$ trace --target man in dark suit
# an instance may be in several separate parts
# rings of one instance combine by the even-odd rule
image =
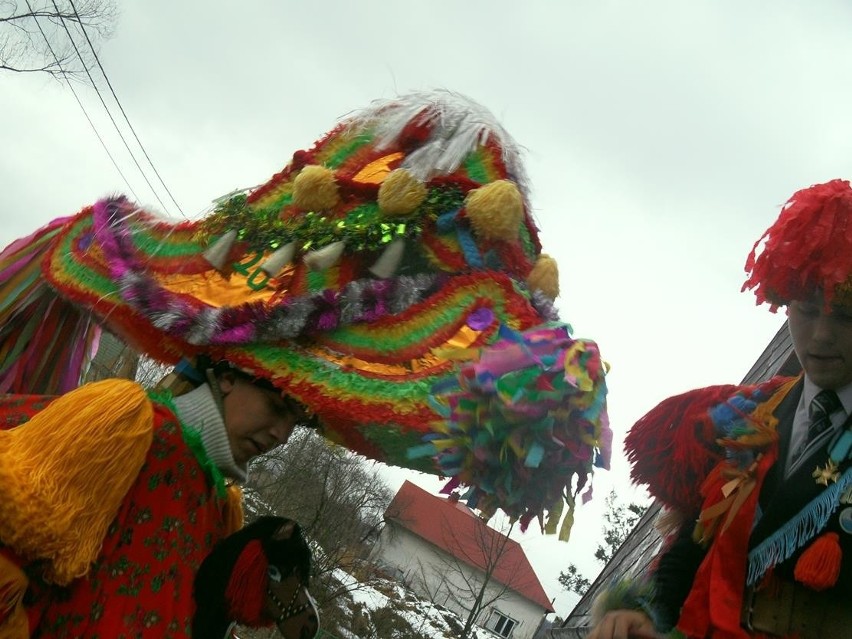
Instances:
[[[776,378],[756,386],[721,386],[699,389],[665,400],[635,424],[625,442],[636,482],[648,484],[651,494],[662,501],[676,523],[647,581],[618,584],[604,595],[599,620],[588,639],[618,639],[671,637],[737,639],[772,637],[818,639],[852,636],[852,608],[846,600],[852,590],[852,361],[852,189],[847,181],[836,180],[796,192],[752,251],[746,266],[749,276],[744,288],[754,289],[759,303],[786,307],[793,346],[804,373],[796,378]]]

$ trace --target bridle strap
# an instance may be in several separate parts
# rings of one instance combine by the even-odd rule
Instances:
[[[267,587],[267,593],[278,609],[279,614],[275,619],[276,624],[280,624],[284,621],[298,615],[312,607],[310,601],[297,607],[296,603],[303,584],[300,583],[294,591],[289,603],[285,606],[271,588]]]

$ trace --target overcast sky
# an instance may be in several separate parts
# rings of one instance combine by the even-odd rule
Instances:
[[[843,1],[801,2],[565,0],[561,2],[406,1],[313,2],[124,0],[114,38],[101,46],[101,61],[146,150],[186,215],[194,218],[222,193],[267,181],[299,149],[308,148],[342,116],[378,98],[437,87],[464,93],[491,109],[525,150],[534,206],[545,250],[557,258],[561,273],[560,315],[583,337],[595,339],[610,364],[610,415],[617,438],[660,399],[696,386],[739,381],[784,321],[740,291],[746,254],[795,189],[852,173],[852,5]],[[43,76],[0,73],[0,214],[0,245],[56,217],[72,214],[104,195],[129,191],[104,152],[66,86]],[[567,614],[577,598],[560,592],[555,576],[572,560],[593,574],[601,505],[611,486],[624,487],[628,468],[617,453],[612,472],[596,474],[596,501],[577,512],[574,538],[566,545],[530,533],[521,539],[560,615]],[[124,150],[91,89],[78,84],[78,92],[138,198],[152,210],[162,210]]]

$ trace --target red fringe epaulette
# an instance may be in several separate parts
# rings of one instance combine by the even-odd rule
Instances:
[[[696,513],[702,508],[702,497],[698,489],[712,470],[725,456],[725,449],[718,440],[730,434],[724,432],[724,425],[715,422],[711,411],[738,395],[756,399],[770,397],[788,377],[776,377],[758,385],[718,385],[693,390],[664,400],[635,423],[625,438],[625,452],[632,467],[631,478],[635,483],[647,485],[651,494],[669,507],[687,514]]]

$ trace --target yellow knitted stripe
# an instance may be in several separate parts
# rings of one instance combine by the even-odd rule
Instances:
[[[23,425],[0,433],[0,540],[27,560],[47,559],[45,575],[48,580],[61,585],[86,574],[99,553],[108,527],[116,515],[123,499],[139,473],[152,440],[153,408],[144,391],[137,384],[124,380],[106,380],[81,387],[57,399]]]
[[[799,381],[801,377],[795,377],[786,382],[778,388],[771,398],[757,406],[752,414],[752,418],[754,422],[769,430],[774,434],[776,428],[779,420],[774,414],[779,405],[788,394],[796,385]],[[777,441],[777,435],[772,438]]]

